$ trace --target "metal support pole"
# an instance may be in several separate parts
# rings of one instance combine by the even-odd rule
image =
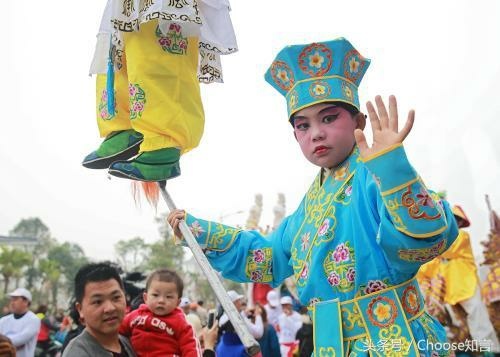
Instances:
[[[256,356],[260,351],[260,345],[250,333],[243,319],[236,309],[235,306],[229,297],[221,281],[209,262],[193,235],[191,231],[183,219],[178,226],[188,246],[191,250],[195,259],[202,270],[214,292],[217,298],[221,304],[236,332],[240,338],[247,352],[251,356]],[[158,184],[162,195],[170,211],[175,210],[176,207],[171,197],[166,189],[166,181],[160,181]]]

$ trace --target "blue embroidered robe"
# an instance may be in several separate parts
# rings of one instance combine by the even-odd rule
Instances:
[[[266,237],[255,231],[246,231],[199,219],[187,214],[186,221],[215,269],[222,272],[224,277],[241,282],[262,282],[277,286],[290,276],[294,277],[301,303],[309,307],[315,328],[315,356],[348,355],[354,351],[358,355],[433,355],[448,355],[449,351],[433,347],[436,342],[446,342],[446,335],[441,325],[424,311],[423,301],[414,277],[420,266],[445,251],[454,241],[458,233],[456,222],[447,203],[428,190],[408,161],[402,145],[396,145],[373,157],[362,160],[356,147],[344,162],[324,177],[325,170],[319,173],[295,212],[286,218],[278,228]]]

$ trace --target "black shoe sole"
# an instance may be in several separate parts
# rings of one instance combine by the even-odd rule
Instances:
[[[100,158],[90,161],[82,162],[82,166],[91,169],[107,169],[113,162],[121,160],[127,160],[131,158],[139,153],[139,147],[143,140],[142,140],[120,152],[114,155]]]
[[[158,180],[147,180],[135,177],[135,176],[125,174],[122,172],[117,170],[111,169],[109,169],[108,172],[111,175],[120,178],[128,179],[136,181],[147,182],[159,182],[168,180],[180,176],[180,171],[177,175],[168,177],[169,178]]]

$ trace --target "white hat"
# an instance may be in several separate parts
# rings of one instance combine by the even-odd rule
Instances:
[[[268,303],[271,307],[275,307],[279,306],[280,302],[279,297],[279,293],[274,290],[270,290],[267,294],[267,299]]]
[[[187,297],[182,297],[179,304],[179,307],[182,308],[189,305],[190,303],[190,299]]]
[[[280,299],[280,303],[283,305],[288,304],[293,305],[293,302],[291,297],[289,296],[284,296]]]
[[[230,298],[232,302],[234,302],[238,300],[243,298],[244,296],[240,294],[233,290],[229,290],[231,291],[228,291],[228,295]]]
[[[30,292],[27,289],[23,288],[18,288],[12,292],[8,294],[11,297],[23,297],[27,299],[30,303],[32,300],[32,296]]]

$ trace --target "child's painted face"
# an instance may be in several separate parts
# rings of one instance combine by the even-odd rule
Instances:
[[[355,143],[354,131],[358,126],[358,122],[354,119],[349,111],[332,103],[319,103],[303,109],[297,112],[294,116],[293,124],[294,126],[294,134],[305,157],[312,163],[323,168],[333,168],[345,160],[352,150]],[[364,120],[359,127],[363,130],[364,124]]]
[[[178,294],[177,287],[175,283],[171,282],[166,282],[160,281],[156,279],[156,280],[151,281],[148,291],[144,293],[143,297],[145,302],[151,311],[157,315],[162,316],[168,315],[171,312],[177,307],[180,301]]]

